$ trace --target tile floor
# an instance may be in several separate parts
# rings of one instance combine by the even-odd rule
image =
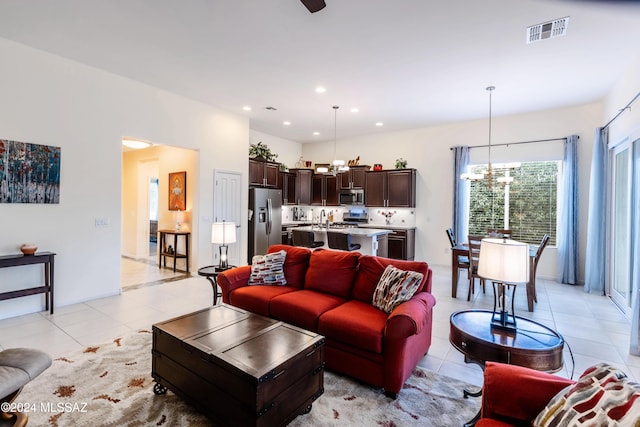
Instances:
[[[54,315],[41,312],[0,320],[0,348],[23,346],[43,349],[54,357],[114,338],[119,335],[142,328],[150,328],[153,323],[203,308],[211,304],[212,292],[209,282],[203,278],[158,268],[154,261],[143,262],[122,258],[122,277],[123,293],[119,295],[57,308]],[[550,280],[538,279],[538,302],[533,313],[526,311],[526,298],[523,287],[516,292],[516,314],[539,321],[560,332],[568,344],[565,348],[565,367],[559,374],[569,377],[574,365],[568,347],[572,350],[575,363],[574,379],[588,366],[599,361],[608,361],[636,379],[640,379],[640,358],[628,354],[630,323],[606,297],[585,294],[581,287],[562,285]],[[485,294],[478,290],[472,301],[466,302],[467,284],[465,273],[461,273],[457,300],[451,298],[450,267],[433,265],[433,292],[438,302],[434,310],[433,341],[429,353],[419,364],[425,368],[478,385],[482,384],[482,372],[478,366],[464,363],[463,356],[449,344],[449,316],[455,311],[473,308],[492,308],[493,300],[492,292],[489,288]]]

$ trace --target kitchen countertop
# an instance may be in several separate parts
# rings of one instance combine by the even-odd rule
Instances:
[[[371,237],[384,234],[389,234],[392,232],[388,229],[374,228],[361,228],[357,227],[341,228],[331,228],[330,226],[329,231],[342,233],[346,234],[350,234],[353,236],[360,236]],[[302,226],[297,228],[303,231],[325,232],[328,230],[324,227],[312,226]]]
[[[392,229],[407,230],[416,229],[416,227],[414,226],[390,224],[389,225],[377,224],[359,224],[357,228],[377,229],[381,229],[394,230]],[[283,222],[282,225],[283,227],[310,226],[311,222],[307,221],[289,221],[287,222]]]

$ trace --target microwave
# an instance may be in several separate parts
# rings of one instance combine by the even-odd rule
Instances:
[[[339,205],[364,205],[364,189],[344,189],[339,191]]]

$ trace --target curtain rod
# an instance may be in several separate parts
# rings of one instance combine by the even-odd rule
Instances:
[[[563,141],[567,139],[566,137],[561,137],[563,138],[557,138],[538,140],[523,141],[517,142],[497,144],[491,144],[491,147],[504,146],[524,144],[543,142],[558,141]],[[469,146],[469,149],[476,148],[490,147],[489,146],[488,144],[485,145],[483,145]],[[450,151],[454,149],[454,147],[450,147]]]
[[[631,105],[640,97],[640,92],[638,92],[632,100],[611,119],[607,124],[602,127],[603,129],[607,128],[624,112],[629,109],[630,109]]]

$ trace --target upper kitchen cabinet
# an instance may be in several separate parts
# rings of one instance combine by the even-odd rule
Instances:
[[[278,187],[279,169],[280,164],[275,162],[269,162],[249,158],[249,186],[267,187],[271,187],[275,188]]]
[[[340,179],[339,184],[341,189],[364,188],[365,184],[365,173],[370,170],[371,166],[363,165],[361,166],[354,166],[350,167],[348,171],[342,172],[338,175]]]
[[[339,206],[338,187],[339,177],[334,175],[314,174],[312,178],[312,195],[311,204],[325,206]]]
[[[416,177],[416,169],[393,169],[395,170],[369,171],[366,172],[365,187],[365,205],[372,207],[415,207]]]
[[[278,188],[282,190],[282,205],[293,205],[297,204],[296,191],[296,174],[292,172],[279,172],[279,179]]]
[[[288,204],[298,204],[307,205],[311,204],[312,186],[312,182],[313,170],[309,169],[290,169],[290,173],[291,172],[295,174],[295,196],[293,201],[288,201]]]

